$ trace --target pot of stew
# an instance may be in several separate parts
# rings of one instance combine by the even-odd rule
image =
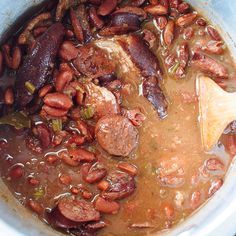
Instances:
[[[113,236],[154,235],[235,235],[236,231],[236,174],[236,165],[234,159],[236,152],[236,121],[228,124],[216,145],[207,152],[202,145],[199,124],[198,98],[194,81],[201,76],[207,76],[219,87],[229,93],[236,92],[236,69],[234,60],[236,37],[236,2],[232,0],[182,0],[61,0],[57,1],[29,0],[10,1],[0,0],[0,175],[0,213],[0,231],[2,236],[107,235]]]

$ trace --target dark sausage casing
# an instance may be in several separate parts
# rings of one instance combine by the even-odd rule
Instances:
[[[65,35],[64,26],[60,23],[55,23],[41,36],[37,39],[33,47],[25,58],[22,65],[19,70],[17,76],[15,85],[16,95],[16,104],[18,108],[22,108],[32,101],[34,95],[28,91],[26,86],[26,82],[32,84],[36,91],[45,84],[45,83],[53,68],[55,62],[56,56],[63,39],[64,33]]]

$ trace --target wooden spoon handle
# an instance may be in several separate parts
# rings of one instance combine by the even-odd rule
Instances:
[[[205,150],[210,150],[217,142],[227,125],[234,120],[236,120],[236,93],[227,93],[222,89],[211,79],[207,77],[201,77],[197,78],[196,83],[196,88],[199,101],[199,113],[201,136],[203,145]]]

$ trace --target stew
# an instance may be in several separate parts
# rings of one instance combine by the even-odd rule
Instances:
[[[235,65],[226,44],[215,27],[183,0],[78,0],[51,1],[24,23],[18,31],[2,44],[0,54],[0,80],[1,84],[0,97],[0,169],[1,177],[15,197],[41,219],[55,229],[71,235],[144,235],[170,228],[184,220],[216,192],[224,184],[224,177],[231,162],[236,153],[236,122],[231,123],[225,130],[218,144],[209,152],[204,152],[201,142],[198,121],[198,101],[195,91],[195,78],[202,74],[210,76],[220,87],[229,92],[236,92],[236,80]]]

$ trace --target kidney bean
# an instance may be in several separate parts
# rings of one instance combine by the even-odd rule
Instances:
[[[158,15],[166,15],[168,12],[168,8],[160,4],[156,4],[158,5],[149,5],[144,8],[144,9],[147,13],[151,13],[150,14],[155,16]]]
[[[210,198],[213,194],[214,195],[215,192],[218,191],[223,184],[223,180],[221,179],[217,179],[213,181],[212,181],[211,185],[208,191],[208,195]]]
[[[196,209],[200,204],[201,198],[201,193],[198,191],[196,191],[192,193],[190,201],[190,205],[192,209]]]
[[[187,12],[190,8],[190,5],[188,3],[184,2],[183,2],[179,4],[177,8],[180,14],[181,13],[182,14]]]
[[[107,190],[109,187],[110,186],[108,181],[104,180],[100,181],[97,185],[97,188],[103,191]]]
[[[173,208],[172,204],[168,203],[165,203],[163,208],[166,216],[168,220],[172,220],[174,217],[175,211],[174,210],[174,206]]]
[[[77,49],[71,41],[64,41],[62,45],[61,46],[59,53],[59,56],[66,61],[70,61],[76,58],[78,54],[78,47]]]
[[[65,33],[66,34],[66,38],[69,40],[73,38],[74,36],[74,32],[72,30],[68,29],[67,29]]]
[[[13,179],[18,179],[22,177],[23,177],[24,173],[25,173],[24,168],[24,166],[20,164],[15,164],[17,165],[12,166],[9,171],[9,176]]]
[[[42,214],[44,209],[43,208],[41,204],[31,199],[28,201],[28,205],[31,209],[33,211],[39,215]]]
[[[190,40],[194,35],[194,31],[192,27],[188,27],[184,29],[183,36],[184,40]]]
[[[81,171],[83,180],[87,182],[88,183],[92,184],[98,182],[104,178],[107,174],[107,170],[105,168],[101,163],[97,162],[92,165],[87,163],[82,165]]]
[[[4,97],[4,103],[7,105],[12,105],[14,102],[14,96],[13,89],[10,87],[9,87],[5,90]]]
[[[76,37],[78,41],[84,43],[85,40],[83,30],[81,23],[77,17],[75,12],[72,7],[70,10],[70,17],[72,26]]]
[[[219,159],[215,158],[211,158],[207,160],[205,164],[207,169],[210,171],[220,171],[224,170],[224,165]]]
[[[163,30],[166,26],[168,22],[167,18],[164,16],[157,16],[155,17],[156,21],[156,22],[160,29]]]
[[[211,26],[207,26],[206,29],[207,32],[212,39],[216,41],[221,41],[222,40],[220,35],[216,29]]]
[[[62,117],[66,115],[67,115],[68,111],[67,110],[63,110],[61,109],[55,108],[45,105],[42,107],[42,110],[46,112],[46,114],[51,116],[54,117]]]
[[[174,36],[175,25],[173,20],[169,20],[163,32],[163,37],[164,43],[168,46],[170,46],[172,43],[174,39],[175,35]]]
[[[74,157],[72,158],[79,160],[77,161],[87,162],[91,162],[95,160],[95,154],[91,152],[81,148],[77,148],[73,149],[70,149],[69,152],[70,156]]]
[[[117,214],[120,208],[120,207],[119,203],[118,203],[114,201],[105,200],[104,198],[100,197],[98,197],[95,201],[95,208],[98,212],[99,211],[103,213],[110,214]]]
[[[16,70],[17,70],[21,62],[21,57],[22,57],[21,53],[21,49],[17,46],[12,49],[12,56],[10,50],[11,50],[9,45],[8,44],[4,44],[2,48],[5,61],[6,65],[10,68]]]
[[[86,190],[85,189],[82,193],[82,197],[85,199],[91,199],[93,195],[92,193]]]
[[[185,72],[184,68],[181,66],[179,66],[176,71],[175,73],[176,77],[180,78],[184,76]]]
[[[104,25],[104,22],[98,15],[95,7],[90,7],[89,10],[89,14],[90,20],[93,26],[97,28],[97,29],[101,29]]]
[[[224,42],[218,41],[209,41],[206,46],[204,46],[201,48],[202,50],[207,52],[210,53],[218,55],[222,54],[224,52],[223,43]]]
[[[65,70],[59,71],[59,72],[56,77],[55,86],[57,92],[62,92],[66,85],[67,84],[73,79],[73,73],[71,69],[67,70]]]
[[[117,5],[117,0],[103,0],[97,11],[98,14],[102,16],[105,16],[110,14],[110,13],[114,11]]]
[[[3,54],[1,50],[0,52],[0,76],[2,76],[4,72],[5,67],[4,69],[4,63]]]
[[[149,2],[151,5],[155,5],[159,3],[159,0],[149,0]]]
[[[48,163],[52,165],[56,163],[58,160],[58,156],[56,155],[49,154],[51,155],[47,155],[45,156],[47,163]]]
[[[47,85],[46,85],[39,90],[38,94],[40,98],[42,98],[47,94],[52,91],[53,87],[53,86],[49,84]]]
[[[70,154],[66,151],[63,151],[59,153],[59,158],[66,164],[70,166],[75,167],[79,165],[79,161],[78,158],[73,157],[75,156],[69,155]]]
[[[51,18],[51,13],[47,12],[43,13],[42,13],[33,18],[27,25],[23,32],[22,32],[18,38],[18,43],[21,44],[29,44],[31,40],[32,42],[31,32],[35,27],[35,26],[39,25],[39,23],[47,20]]]
[[[49,27],[43,26],[42,27],[38,27],[33,30],[33,34],[35,38],[36,38],[44,33],[48,28]]]
[[[117,10],[112,14],[113,16],[117,14],[124,13],[129,14],[133,14],[138,16],[140,20],[143,20],[147,18],[147,14],[143,9],[138,7],[127,6],[125,7],[120,8]]]
[[[96,221],[100,219],[100,213],[96,210],[95,209],[91,203],[83,200],[74,199],[70,197],[65,197],[60,200],[58,204],[58,208],[62,215],[68,219],[75,222],[83,222]]]
[[[196,24],[200,26],[206,26],[207,22],[202,18],[198,18],[200,19],[197,19]]]
[[[62,184],[66,185],[70,185],[72,183],[72,179],[71,176],[70,176],[66,174],[61,174],[63,175],[60,175],[59,179]]]
[[[173,66],[174,64],[175,66],[176,60],[176,56],[175,55],[171,53],[172,54],[170,54],[166,57],[164,63],[165,61],[165,65],[169,68]]]
[[[227,151],[230,155],[232,157],[234,157],[236,154],[236,135],[232,134],[230,134],[226,136],[226,138],[225,147]]]
[[[63,110],[67,110],[71,108],[73,104],[70,98],[66,95],[61,93],[58,93],[54,92],[56,93],[51,93],[47,94],[44,98],[44,103],[48,106],[55,108],[61,109]]]
[[[185,42],[184,42],[180,44],[177,49],[178,56],[180,64],[180,66],[184,69],[187,65],[189,58],[189,48],[187,43]]]
[[[193,22],[197,16],[197,14],[195,13],[190,13],[186,14],[182,16],[179,17],[176,21],[176,25],[180,27],[184,27],[189,25],[193,23]]]
[[[68,141],[68,144],[73,145],[80,146],[85,143],[86,139],[85,137],[77,134],[75,134],[71,136]]]
[[[40,181],[38,179],[31,177],[27,179],[29,180],[28,181],[30,185],[35,186],[39,185]]]
[[[71,191],[72,194],[77,195],[78,195],[80,191],[79,188],[75,187],[71,187],[70,191]]]
[[[118,168],[123,171],[128,173],[129,174],[133,176],[136,176],[138,171],[137,172],[137,167],[135,165],[128,163],[123,162],[118,164]]]
[[[37,124],[34,128],[33,130],[35,135],[37,136],[41,143],[43,148],[47,148],[51,143],[52,137],[51,132],[47,126],[45,124],[41,123],[42,124]]]

